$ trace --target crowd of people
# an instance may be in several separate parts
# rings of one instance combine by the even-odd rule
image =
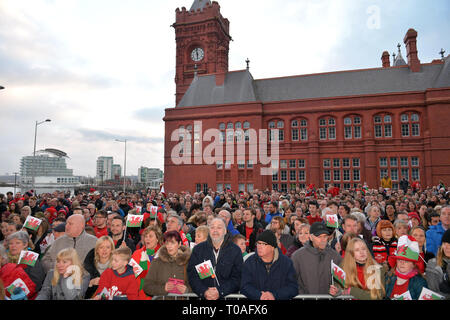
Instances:
[[[0,194],[1,233],[0,238],[0,300],[121,300],[151,300],[154,296],[194,293],[200,298],[210,300],[222,299],[230,294],[240,294],[251,300],[287,300],[299,295],[316,295],[349,296],[359,300],[450,298],[450,189],[441,184],[425,188],[418,187],[395,190],[385,186],[372,190],[366,185],[350,190],[341,190],[337,187],[296,189],[289,192],[270,190],[256,190],[252,192],[217,191],[168,193],[152,190],[133,192],[100,191],[78,192],[73,195],[58,191],[37,195],[32,192]],[[130,217],[140,216],[139,224],[129,224]],[[30,216],[39,222],[32,227]],[[433,293],[424,296],[424,288]]]

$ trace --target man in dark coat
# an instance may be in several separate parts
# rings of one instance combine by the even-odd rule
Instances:
[[[256,253],[248,258],[245,262],[243,268],[241,284],[241,293],[251,300],[290,300],[298,294],[298,286],[296,278],[296,273],[291,259],[283,255],[278,247],[276,237],[271,230],[266,230],[258,235],[256,243],[257,248]]]
[[[262,233],[264,230],[262,225],[257,221],[256,216],[256,210],[252,208],[248,208],[243,210],[243,223],[236,228],[246,239],[247,252],[251,252],[255,251],[256,242],[256,238],[258,234]]]
[[[189,282],[194,293],[203,299],[212,300],[222,299],[227,295],[238,292],[240,287],[242,266],[243,262],[241,249],[231,241],[231,234],[227,234],[226,223],[220,218],[214,218],[210,224],[210,234],[207,240],[195,246],[192,252],[187,269]],[[214,272],[215,277],[209,277],[201,279],[195,267],[201,264],[210,259]]]

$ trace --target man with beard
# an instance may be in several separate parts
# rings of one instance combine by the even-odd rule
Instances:
[[[210,231],[207,241],[197,244],[194,248],[191,255],[187,269],[189,282],[193,291],[200,297],[204,299],[211,300],[223,299],[227,295],[238,292],[240,287],[243,260],[241,250],[237,245],[233,243],[231,236],[227,231],[225,222],[220,218],[214,218],[209,225]],[[196,266],[203,263],[208,260],[211,261],[215,276],[201,279],[195,267]]]

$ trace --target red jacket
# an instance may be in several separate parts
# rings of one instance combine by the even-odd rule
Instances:
[[[37,294],[36,289],[36,285],[30,278],[21,265],[18,265],[14,263],[6,263],[0,270],[0,277],[4,283],[5,291],[6,296],[10,298],[11,294],[7,288],[13,284],[16,280],[15,286],[19,286],[23,288],[26,293],[28,291],[27,297],[30,301],[35,298]],[[24,284],[26,288],[23,287]]]
[[[96,237],[99,238],[103,236],[108,236],[108,231],[107,227],[106,227],[99,229],[99,228],[95,226],[94,228]]]
[[[101,292],[105,289],[107,290],[109,295],[115,296],[122,295],[126,295],[129,300],[139,300],[139,280],[135,278],[135,275],[131,266],[128,264],[124,273],[120,274],[110,268],[106,269],[102,274],[100,278],[98,288],[95,295],[101,294]]]
[[[137,278],[141,286],[139,287],[143,286],[143,282],[149,270],[150,266],[151,263],[154,257],[155,256],[148,256],[149,259],[145,260],[146,262],[146,268],[141,272]],[[137,250],[133,253],[132,258],[133,259],[139,264],[140,264],[143,252],[146,252],[146,248],[144,245],[143,247]],[[146,295],[144,291],[140,288],[139,293],[139,300],[150,300],[151,298],[152,297]],[[160,246],[159,244],[158,244],[155,250],[155,255],[158,250],[159,250]]]

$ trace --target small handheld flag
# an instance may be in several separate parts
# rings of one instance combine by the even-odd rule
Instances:
[[[150,209],[150,218],[156,218],[158,210],[158,207],[156,206],[151,206]]]
[[[130,214],[128,215],[127,216],[127,221],[126,226],[129,227],[141,227],[143,220],[143,215],[134,215]]]
[[[25,264],[33,267],[36,263],[39,257],[39,254],[31,251],[26,250],[22,250],[19,257],[18,264]]]
[[[135,275],[135,277],[137,277],[142,273],[143,269],[133,258],[131,258],[128,264],[133,267],[133,271]]]
[[[435,292],[424,287],[423,288],[418,300],[441,300],[445,299],[445,297]]]
[[[42,220],[38,218],[33,217],[30,215],[28,215],[25,221],[24,226],[26,228],[36,231],[39,227],[40,223],[41,225]]]
[[[195,266],[196,270],[197,271],[200,278],[200,279],[204,279],[210,277],[214,278],[215,276],[214,270],[212,264],[210,260],[208,260]]]
[[[334,215],[326,215],[326,223],[327,227],[338,228],[339,226],[338,218],[336,214],[332,214]]]
[[[391,299],[394,300],[413,300],[409,290],[404,293],[400,295],[397,295]]]
[[[333,259],[331,262],[331,269],[332,277],[338,281],[344,288],[345,286],[346,274],[343,269],[341,269],[338,265],[334,264]]]

